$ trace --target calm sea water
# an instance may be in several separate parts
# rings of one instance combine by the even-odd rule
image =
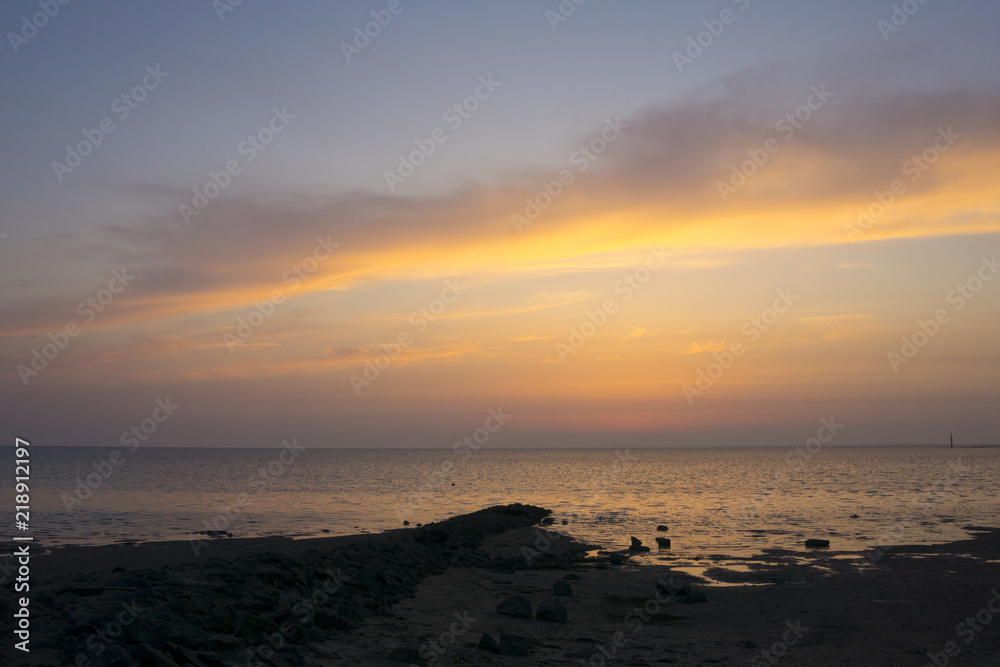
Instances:
[[[653,544],[655,524],[667,524],[675,553],[746,553],[773,546],[796,548],[805,537],[830,537],[834,547],[850,549],[889,544],[951,541],[964,537],[963,524],[1000,526],[1000,448],[823,448],[802,460],[790,449],[558,450],[479,450],[462,455],[440,450],[307,450],[281,455],[279,450],[213,449],[122,449],[119,465],[107,464],[112,448],[31,448],[31,532],[45,545],[184,539],[196,531],[221,528],[237,536],[290,535],[303,537],[380,531],[400,527],[403,519],[424,523],[498,504],[525,502],[553,509],[557,527],[599,545],[625,547],[631,534]],[[13,449],[4,447],[0,468],[4,522],[13,527]]]

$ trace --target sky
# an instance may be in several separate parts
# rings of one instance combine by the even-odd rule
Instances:
[[[481,437],[483,447],[670,447],[802,444],[819,433],[834,444],[945,443],[997,443],[1000,431],[1000,265],[1000,69],[1000,5],[984,0],[808,3],[756,0],[693,2],[456,1],[48,3],[17,0],[0,7],[0,148],[0,431],[43,445],[103,445],[276,447],[291,437],[310,447],[450,447],[464,437]]]

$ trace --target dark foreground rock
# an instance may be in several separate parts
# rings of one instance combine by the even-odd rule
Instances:
[[[519,618],[530,618],[532,613],[532,609],[530,601],[522,596],[512,595],[503,600],[496,608],[497,613]]]
[[[355,627],[363,618],[384,614],[403,597],[412,597],[416,585],[428,575],[441,573],[452,564],[483,565],[490,561],[475,549],[487,536],[537,524],[551,512],[541,508],[520,504],[495,507],[417,528],[343,541],[331,549],[279,553],[251,551],[227,561],[207,554],[159,569],[141,568],[60,577],[33,587],[32,652],[26,659],[17,655],[11,665],[155,665],[159,666],[255,664],[263,654],[271,664],[302,665],[301,647]],[[517,639],[507,641],[511,651],[520,650]],[[404,657],[402,649],[393,659]]]
[[[560,602],[553,600],[546,600],[539,604],[536,615],[537,620],[549,621],[560,623],[567,623],[567,611],[565,606]]]

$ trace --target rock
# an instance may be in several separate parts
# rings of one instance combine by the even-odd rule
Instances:
[[[830,541],[823,539],[807,539],[805,542],[805,546],[808,548],[822,548],[830,546]]]
[[[667,532],[668,530],[668,526],[664,525],[658,525],[655,529],[659,532]]]
[[[410,525],[410,522],[408,520],[404,520],[403,523],[404,526]]]
[[[659,548],[671,548],[671,541],[669,538],[655,537],[656,541]]]
[[[529,651],[529,643],[528,639],[522,636],[506,633],[501,633],[499,643],[499,651],[501,655],[524,656],[528,655]]]
[[[392,662],[404,663],[424,666],[428,665],[427,660],[421,657],[417,649],[409,648],[395,648],[386,658],[387,661]]]
[[[860,518],[859,515],[855,514],[852,514],[850,518],[854,519],[859,518]]]
[[[673,583],[665,583],[661,580],[656,583],[657,591],[668,595],[672,597],[681,596],[691,593],[691,589],[690,585],[686,583],[678,585],[674,585]]]
[[[651,548],[643,546],[641,540],[640,540],[633,536],[631,539],[631,546],[629,547],[629,551],[634,552],[649,552]]]
[[[562,525],[568,525],[568,520],[563,519],[561,522]]]
[[[541,523],[544,525],[551,525],[555,523],[555,519],[552,517],[547,517],[543,519]]]
[[[621,564],[624,562],[624,558],[621,554],[613,553],[608,556],[608,562],[612,564]]]
[[[704,603],[708,602],[707,596],[700,590],[691,590],[691,592],[679,596],[675,598],[677,602],[688,604],[693,603]]]
[[[628,551],[635,553],[649,552],[651,551],[650,547],[644,546],[631,546]]]
[[[494,638],[488,633],[484,632],[477,646],[478,649],[488,651],[494,653],[500,653],[500,647]]]
[[[572,586],[566,579],[560,578],[555,581],[553,586],[555,595],[572,596]]]
[[[530,618],[532,613],[530,601],[521,596],[513,595],[508,597],[495,608],[498,613],[519,618]]]
[[[562,623],[567,623],[567,611],[565,606],[560,602],[553,600],[544,600],[537,608],[536,619],[540,620]]]

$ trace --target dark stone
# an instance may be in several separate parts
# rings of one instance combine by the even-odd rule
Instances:
[[[656,528],[657,531],[662,532],[667,532],[669,528],[665,525],[658,525]]]
[[[685,595],[681,595],[676,598],[677,602],[688,604],[693,603],[704,603],[708,602],[707,596],[701,590],[693,590]]]
[[[553,585],[555,595],[572,596],[572,586],[566,579],[560,578],[555,581]]]
[[[860,518],[859,515],[855,514],[852,514],[850,518],[854,519],[856,518]]]
[[[807,539],[805,542],[805,546],[808,548],[824,548],[830,546],[830,541],[823,539]]]
[[[528,639],[522,636],[506,633],[501,633],[499,643],[499,651],[501,655],[524,656],[528,655],[529,651],[529,643]]]
[[[403,523],[404,527],[406,525],[410,525],[410,522],[408,520],[404,520]]]
[[[642,546],[642,541],[637,538],[633,536],[631,538],[631,546],[634,547],[638,547]]]
[[[419,665],[424,666],[429,664],[419,653],[417,649],[407,648],[395,648],[386,658],[387,661]]]
[[[567,611],[565,606],[560,602],[553,600],[544,600],[538,607],[536,618],[540,620],[562,623],[567,623]]]
[[[676,585],[671,582],[664,582],[661,580],[656,583],[657,591],[668,595],[672,597],[683,596],[689,594],[692,590],[689,584],[685,583]]]
[[[484,632],[477,646],[478,649],[488,651],[494,653],[500,653],[500,647],[496,640],[488,633]]]
[[[615,565],[623,563],[625,559],[621,554],[613,553],[608,556],[608,562]]]
[[[671,548],[671,541],[669,538],[655,537],[656,541],[659,548]]]
[[[508,597],[495,608],[498,613],[520,618],[531,618],[531,602],[522,596],[513,595]]]

